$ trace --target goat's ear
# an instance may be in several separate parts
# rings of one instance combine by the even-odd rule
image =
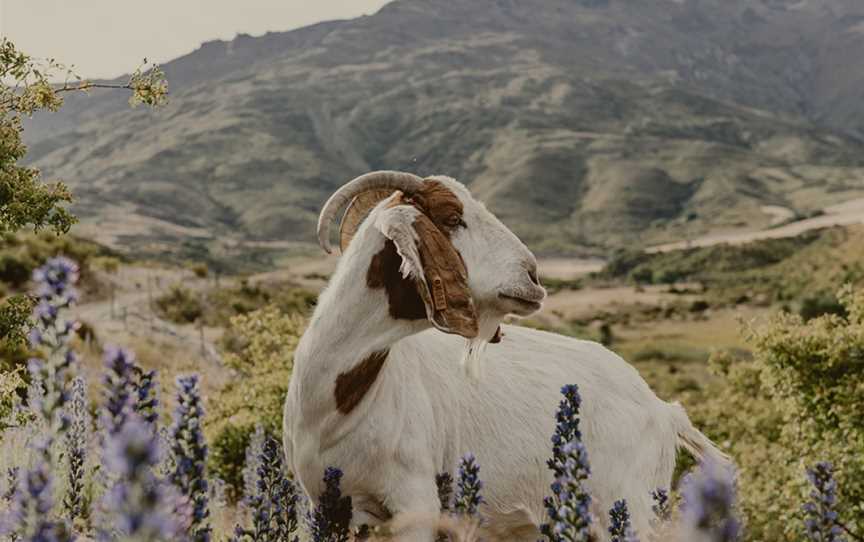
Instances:
[[[435,327],[444,332],[457,334],[467,338],[475,338],[478,333],[477,313],[468,285],[468,277],[463,259],[447,237],[432,221],[428,216],[412,205],[406,204],[402,192],[397,192],[384,204],[385,208],[377,215],[376,226],[385,236],[393,242],[401,259],[400,271],[403,277],[412,280],[425,305],[427,317]]]

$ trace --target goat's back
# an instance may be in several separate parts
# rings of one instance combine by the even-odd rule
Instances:
[[[541,499],[550,493],[551,474],[545,463],[551,452],[551,440],[562,385],[577,383],[582,400],[580,425],[592,472],[589,487],[594,500],[595,515],[604,523],[614,500],[627,499],[636,529],[646,530],[652,513],[650,491],[671,484],[678,439],[673,405],[660,401],[633,367],[600,344],[526,328],[505,325],[503,342],[489,345],[484,355],[484,373],[479,381],[472,381],[463,372],[459,363],[464,350],[464,339],[432,330],[409,337],[394,345],[388,365],[389,377],[410,380],[420,377],[435,418],[434,428],[438,445],[434,446],[442,470],[452,470],[461,455],[470,452],[478,456],[491,523],[497,521],[516,524],[528,521],[536,525],[546,521]]]

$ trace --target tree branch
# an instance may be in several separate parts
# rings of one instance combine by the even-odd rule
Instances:
[[[852,531],[843,523],[838,520],[835,522],[837,526],[844,530],[851,538],[860,542],[864,542],[864,536],[857,534]]]

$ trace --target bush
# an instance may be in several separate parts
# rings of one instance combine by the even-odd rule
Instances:
[[[7,420],[12,412],[18,397],[17,393],[25,384],[20,375],[20,371],[0,371],[0,432],[4,429],[3,421]]]
[[[232,501],[236,501],[242,493],[243,487],[243,473],[246,457],[246,450],[250,443],[252,434],[255,429],[254,424],[243,424],[239,425],[226,425],[212,438],[211,453],[209,457],[209,467],[213,475],[225,482],[229,490],[229,496]]]
[[[161,317],[179,324],[191,323],[202,317],[204,325],[227,327],[233,317],[250,313],[266,306],[274,306],[284,313],[295,313],[306,315],[316,302],[317,296],[308,290],[288,284],[257,285],[244,280],[237,286],[222,288],[215,288],[205,291],[194,293],[181,285],[175,285],[169,292],[157,299],[156,303]]]
[[[305,319],[296,314],[287,314],[271,306],[232,318],[230,327],[223,340],[223,345],[226,350],[225,363],[238,374],[221,390],[218,403],[213,405],[207,429],[208,434],[220,451],[213,456],[213,469],[226,475],[226,481],[235,482],[237,474],[243,465],[242,444],[259,422],[270,434],[282,434],[282,408],[293,368],[293,354],[305,325]]]
[[[799,315],[781,313],[763,327],[751,330],[749,338],[755,349],[753,360],[746,361],[722,352],[711,357],[712,368],[725,379],[707,391],[705,401],[691,409],[694,419],[703,424],[711,435],[731,451],[740,469],[741,507],[747,519],[750,540],[769,541],[798,540],[803,520],[799,503],[808,490],[803,479],[804,467],[822,461],[832,461],[836,470],[840,519],[852,530],[860,532],[864,525],[864,401],[864,293],[845,288],[838,297],[849,316],[828,314],[806,321]]]
[[[209,274],[209,269],[206,263],[194,263],[189,266],[190,270],[193,272],[196,277],[201,278],[206,278]]]
[[[566,290],[575,291],[580,289],[583,287],[582,280],[577,278],[575,279],[563,279],[551,277],[542,277],[542,284],[550,295]]]
[[[798,314],[806,321],[827,314],[832,314],[845,317],[847,315],[845,307],[837,298],[834,294],[822,292],[822,293],[805,297],[802,301]]]
[[[649,267],[641,267],[630,272],[629,276],[629,280],[638,284],[651,284],[654,280],[654,271]]]
[[[179,285],[175,285],[165,294],[156,299],[155,303],[160,315],[164,318],[177,323],[192,323],[199,319],[203,314],[203,306],[199,298],[189,290]]]

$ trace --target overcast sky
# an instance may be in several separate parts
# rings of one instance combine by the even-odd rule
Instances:
[[[230,39],[240,32],[259,36],[268,31],[284,31],[324,20],[354,17],[375,12],[389,0],[39,0],[0,0],[0,33],[26,52],[36,57],[52,57],[63,64],[75,65],[77,74],[89,78],[113,77],[132,71],[145,56],[156,62],[164,62],[194,50],[203,42],[214,39]]]

